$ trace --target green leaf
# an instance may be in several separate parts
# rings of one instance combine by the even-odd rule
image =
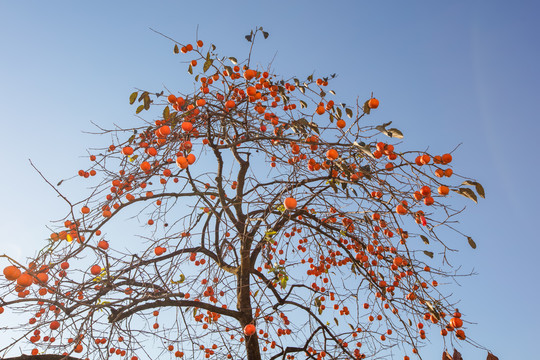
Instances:
[[[469,244],[473,249],[476,249],[477,246],[473,239],[471,237],[467,237]]]
[[[346,108],[345,110],[346,114],[349,118],[352,118],[353,116],[353,112],[350,108]]]
[[[130,104],[131,105],[136,101],[138,94],[138,92],[133,92],[130,96],[129,98]]]
[[[429,241],[427,237],[423,235],[420,235],[421,238],[425,244],[429,244]]]
[[[424,251],[424,254],[431,258],[433,258],[434,255],[433,252],[428,251]]]
[[[129,160],[131,162],[135,161],[138,157],[138,155],[134,155],[130,157]]]
[[[452,189],[453,191],[458,193],[472,200],[476,203],[477,203],[477,197],[476,195],[471,189],[467,188],[459,188],[456,190],[457,189]]]
[[[143,109],[144,111],[145,106],[143,105],[139,105],[136,110],[136,114],[140,113]]]
[[[213,60],[211,59],[207,59],[204,64],[203,67],[203,72],[206,72],[211,66],[213,62]]]
[[[173,50],[175,54],[178,54],[179,52],[179,48],[177,44],[176,43]]]
[[[237,65],[238,62],[236,58],[234,57],[229,57],[229,60],[235,65]]]
[[[485,191],[483,187],[480,183],[469,180],[465,181],[461,184],[466,185],[475,186],[476,190],[477,193],[483,198],[485,198]]]

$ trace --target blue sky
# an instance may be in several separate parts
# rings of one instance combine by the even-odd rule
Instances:
[[[196,2],[92,1],[0,2],[0,122],[3,132],[0,221],[2,250],[21,259],[40,247],[48,232],[46,225],[64,215],[66,207],[30,166],[28,158],[54,183],[75,174],[78,169],[87,165],[87,148],[106,144],[109,140],[82,133],[93,129],[91,121],[105,126],[138,124],[127,98],[136,87],[152,90],[193,88],[179,57],[172,54],[171,42],[151,31],[150,27],[180,41],[194,42],[197,26],[199,38],[217,45],[222,54],[242,58],[250,45],[242,38],[252,27],[263,26],[270,34],[269,39],[256,45],[256,57],[263,65],[272,59],[275,71],[285,76],[338,73],[332,87],[346,103],[367,98],[372,90],[382,103],[376,115],[381,123],[390,121],[405,133],[408,148],[426,148],[435,153],[444,153],[460,145],[454,156],[455,168],[483,183],[488,197],[477,205],[470,203],[461,221],[461,229],[475,239],[479,248],[471,250],[464,239],[456,238],[454,245],[462,250],[456,260],[479,275],[462,280],[452,293],[463,301],[459,306],[476,325],[469,326],[468,335],[503,359],[531,358],[538,337],[540,316],[534,304],[540,296],[537,263],[539,250],[537,225],[539,210],[537,148],[539,129],[536,105],[540,103],[540,50],[538,16],[540,6],[534,1],[488,1],[340,1],[234,2],[206,1],[204,8]],[[460,349],[466,360],[485,359],[485,351],[466,346]],[[81,184],[67,184],[64,190],[76,199]],[[434,343],[425,353],[440,356],[440,344]]]

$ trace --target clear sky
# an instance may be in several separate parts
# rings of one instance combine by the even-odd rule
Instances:
[[[151,31],[150,27],[180,41],[194,42],[197,26],[199,39],[216,44],[221,54],[241,58],[247,53],[249,44],[243,38],[254,26],[262,26],[271,34],[268,40],[257,44],[256,57],[264,64],[273,59],[273,68],[283,76],[338,73],[332,87],[347,102],[368,98],[372,90],[382,103],[377,113],[381,123],[389,121],[404,132],[407,147],[442,153],[461,145],[454,154],[455,170],[481,181],[488,196],[477,205],[469,201],[460,229],[474,238],[479,247],[473,251],[462,237],[447,240],[462,251],[456,258],[466,270],[474,270],[478,275],[464,279],[452,290],[467,318],[478,324],[469,326],[467,335],[493,351],[501,359],[531,359],[537,355],[540,316],[536,305],[540,296],[537,258],[540,251],[537,223],[539,202],[537,146],[540,130],[537,106],[540,102],[540,49],[538,17],[540,5],[537,1],[332,1],[147,1],[0,1],[0,124],[2,129],[0,226],[2,251],[22,259],[40,247],[48,234],[47,225],[64,215],[66,207],[30,166],[28,158],[54,183],[74,175],[78,169],[87,165],[87,149],[110,141],[83,133],[94,129],[91,121],[105,126],[139,124],[127,97],[136,88],[152,90],[193,88],[178,57],[173,54],[171,42]],[[467,345],[461,348],[465,360],[485,359],[485,352]],[[435,342],[425,353],[427,358],[440,358],[441,347]],[[69,184],[63,189],[72,197],[77,199],[78,188]]]

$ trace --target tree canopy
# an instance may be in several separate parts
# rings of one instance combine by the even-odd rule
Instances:
[[[133,128],[100,129],[115,140],[109,147],[92,151],[87,169],[79,170],[78,175],[90,183],[91,195],[75,202],[50,183],[70,208],[66,217],[48,239],[45,246],[28,262],[3,254],[6,264],[1,285],[0,309],[19,314],[25,323],[14,325],[18,334],[2,353],[19,357],[22,352],[53,360],[63,356],[94,359],[114,357],[153,358],[169,353],[171,357],[231,359],[358,359],[401,355],[405,360],[419,355],[428,336],[443,336],[450,346],[455,340],[467,340],[464,320],[445,287],[437,285],[457,275],[445,256],[454,249],[438,234],[450,231],[476,247],[473,239],[459,231],[457,218],[465,210],[448,199],[459,195],[475,201],[485,193],[479,182],[467,176],[454,174],[452,151],[440,155],[406,148],[406,136],[389,122],[376,122],[379,100],[371,94],[352,106],[340,102],[329,84],[336,75],[283,78],[269,68],[254,67],[251,49],[245,60],[219,56],[215,47],[198,40],[192,45],[174,41],[174,53],[185,58],[187,71],[194,76],[194,90],[135,91],[129,98],[137,114],[156,116]],[[137,225],[133,239],[110,238],[106,229]],[[245,37],[251,44],[269,35],[260,27]]]

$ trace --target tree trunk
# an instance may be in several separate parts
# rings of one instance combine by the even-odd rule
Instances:
[[[237,305],[238,309],[241,313],[241,323],[242,329],[248,324],[254,324],[253,317],[253,311],[251,303],[250,286],[250,275],[251,263],[250,254],[251,240],[247,238],[243,238],[241,242],[241,260],[240,269],[237,277],[238,279]],[[246,339],[245,343],[247,355],[247,360],[261,360],[261,356],[257,334],[245,337]]]

